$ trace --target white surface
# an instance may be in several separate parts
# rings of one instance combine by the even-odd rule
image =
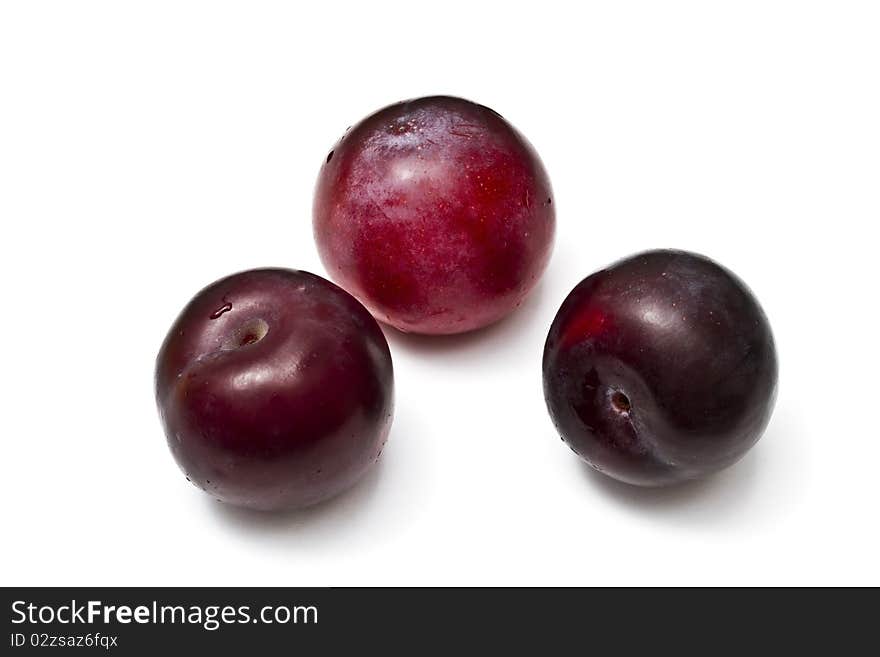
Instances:
[[[872,2],[602,3],[487,3],[445,1],[441,3],[232,3],[6,2],[0,8],[0,219],[2,223],[2,556],[2,584],[186,585],[539,584],[880,584],[878,525],[880,438],[875,417],[878,375],[877,226],[880,208],[880,7]],[[171,459],[156,414],[152,391],[153,358],[173,317],[199,287],[227,273],[254,266],[282,265],[323,273],[312,242],[310,210],[314,180],[326,151],[347,126],[390,101],[438,92],[468,97],[499,110],[529,137],[542,156],[554,184],[558,218],[557,248],[541,287],[513,318],[485,332],[454,339],[428,340],[389,335],[396,371],[397,411],[390,441],[379,468],[350,494],[304,514],[262,516],[225,509],[188,484]],[[757,293],[774,326],[781,359],[780,397],[769,431],[742,463],[704,483],[662,492],[633,490],[593,476],[560,442],[545,412],[539,368],[544,337],[559,304],[575,283],[601,265],[642,248],[672,246],[704,252],[738,272]]]

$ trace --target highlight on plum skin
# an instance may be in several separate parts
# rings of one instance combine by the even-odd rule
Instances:
[[[388,345],[376,321],[356,299],[329,281],[307,272],[284,269],[260,269],[239,273],[219,280],[200,291],[182,311],[167,334],[157,357],[155,383],[160,416],[173,457],[191,482],[222,502],[262,510],[302,508],[332,497],[357,482],[378,459],[391,427],[393,408],[393,369]]]
[[[543,355],[543,385],[548,411],[560,435],[572,450],[597,470],[623,482],[645,486],[668,485],[709,475],[735,463],[759,440],[770,420],[776,397],[778,369],[774,339],[765,313],[747,286],[729,270],[702,256],[684,251],[656,250],[630,256],[584,279],[567,296],[550,328]]]
[[[325,157],[318,177],[313,210],[315,236],[320,255],[330,276],[369,308],[376,318],[403,331],[426,334],[460,333],[489,325],[515,310],[538,282],[551,253],[555,227],[554,201],[549,178],[535,150],[511,124],[490,108],[459,98],[436,96],[397,103],[372,114],[346,132]]]

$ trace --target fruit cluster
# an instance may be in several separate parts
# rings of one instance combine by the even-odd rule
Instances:
[[[480,329],[515,310],[538,281],[550,258],[555,230],[555,208],[549,178],[534,148],[508,121],[487,107],[458,98],[430,97],[394,104],[371,115],[347,131],[326,156],[319,175],[313,207],[314,235],[324,266],[340,287],[314,274],[286,269],[259,269],[231,275],[202,289],[183,310],[164,339],[157,360],[155,384],[160,416],[172,453],[189,480],[223,502],[259,509],[297,508],[321,502],[354,484],[379,457],[392,423],[393,375],[390,350],[376,319],[405,332],[447,334]],[[730,271],[702,256],[681,251],[656,250],[627,257],[585,278],[566,298],[550,328],[543,355],[544,392],[550,416],[564,441],[598,471],[635,485],[664,485],[704,476],[735,463],[761,437],[773,410],[777,381],[777,358],[768,319],[747,286]]]

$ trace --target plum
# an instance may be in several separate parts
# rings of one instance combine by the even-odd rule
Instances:
[[[376,321],[356,299],[329,281],[308,272],[283,269],[257,269],[223,278],[203,289],[187,305],[171,327],[157,357],[155,381],[157,403],[171,452],[188,479],[217,499],[235,505],[265,510],[303,507],[323,501],[356,483],[379,457],[392,423],[393,369],[387,342]]]
[[[550,328],[543,355],[543,384],[548,411],[563,440],[595,469],[626,483],[649,486],[664,485],[701,477],[732,465],[754,445],[766,428],[775,403],[778,365],[773,336],[765,313],[746,285],[729,270],[702,256],[682,251],[656,250],[630,256],[582,280],[566,298]]]
[[[320,255],[329,275],[366,305],[377,319],[408,333],[451,334],[477,329],[499,320],[519,306],[541,276],[551,253],[555,227],[555,214],[550,182],[536,151],[514,127],[492,109],[463,99],[437,96],[397,103],[370,115],[348,131],[329,152],[319,174],[313,206],[314,232]]]

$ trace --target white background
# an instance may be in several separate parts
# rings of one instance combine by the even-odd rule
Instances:
[[[880,218],[880,8],[873,2],[444,2],[435,3],[5,2],[0,7],[0,139],[2,470],[2,583],[7,585],[812,584],[880,584],[878,381],[877,223]],[[557,247],[543,282],[519,312],[493,329],[454,339],[418,339],[387,331],[396,369],[397,412],[392,434],[379,467],[350,493],[308,512],[267,516],[224,508],[187,483],[170,456],[155,411],[152,379],[155,354],[174,316],[198,289],[220,276],[254,266],[281,265],[322,273],[311,233],[311,194],[325,152],[348,125],[393,100],[438,93],[461,95],[497,109],[527,135],[541,155],[553,181],[558,218]],[[706,253],[736,271],[753,288],[772,321],[781,359],[780,396],[768,433],[740,464],[705,482],[665,491],[633,490],[590,473],[557,438],[544,407],[539,366],[545,334],[562,299],[578,280],[610,261],[648,247],[679,247]]]

